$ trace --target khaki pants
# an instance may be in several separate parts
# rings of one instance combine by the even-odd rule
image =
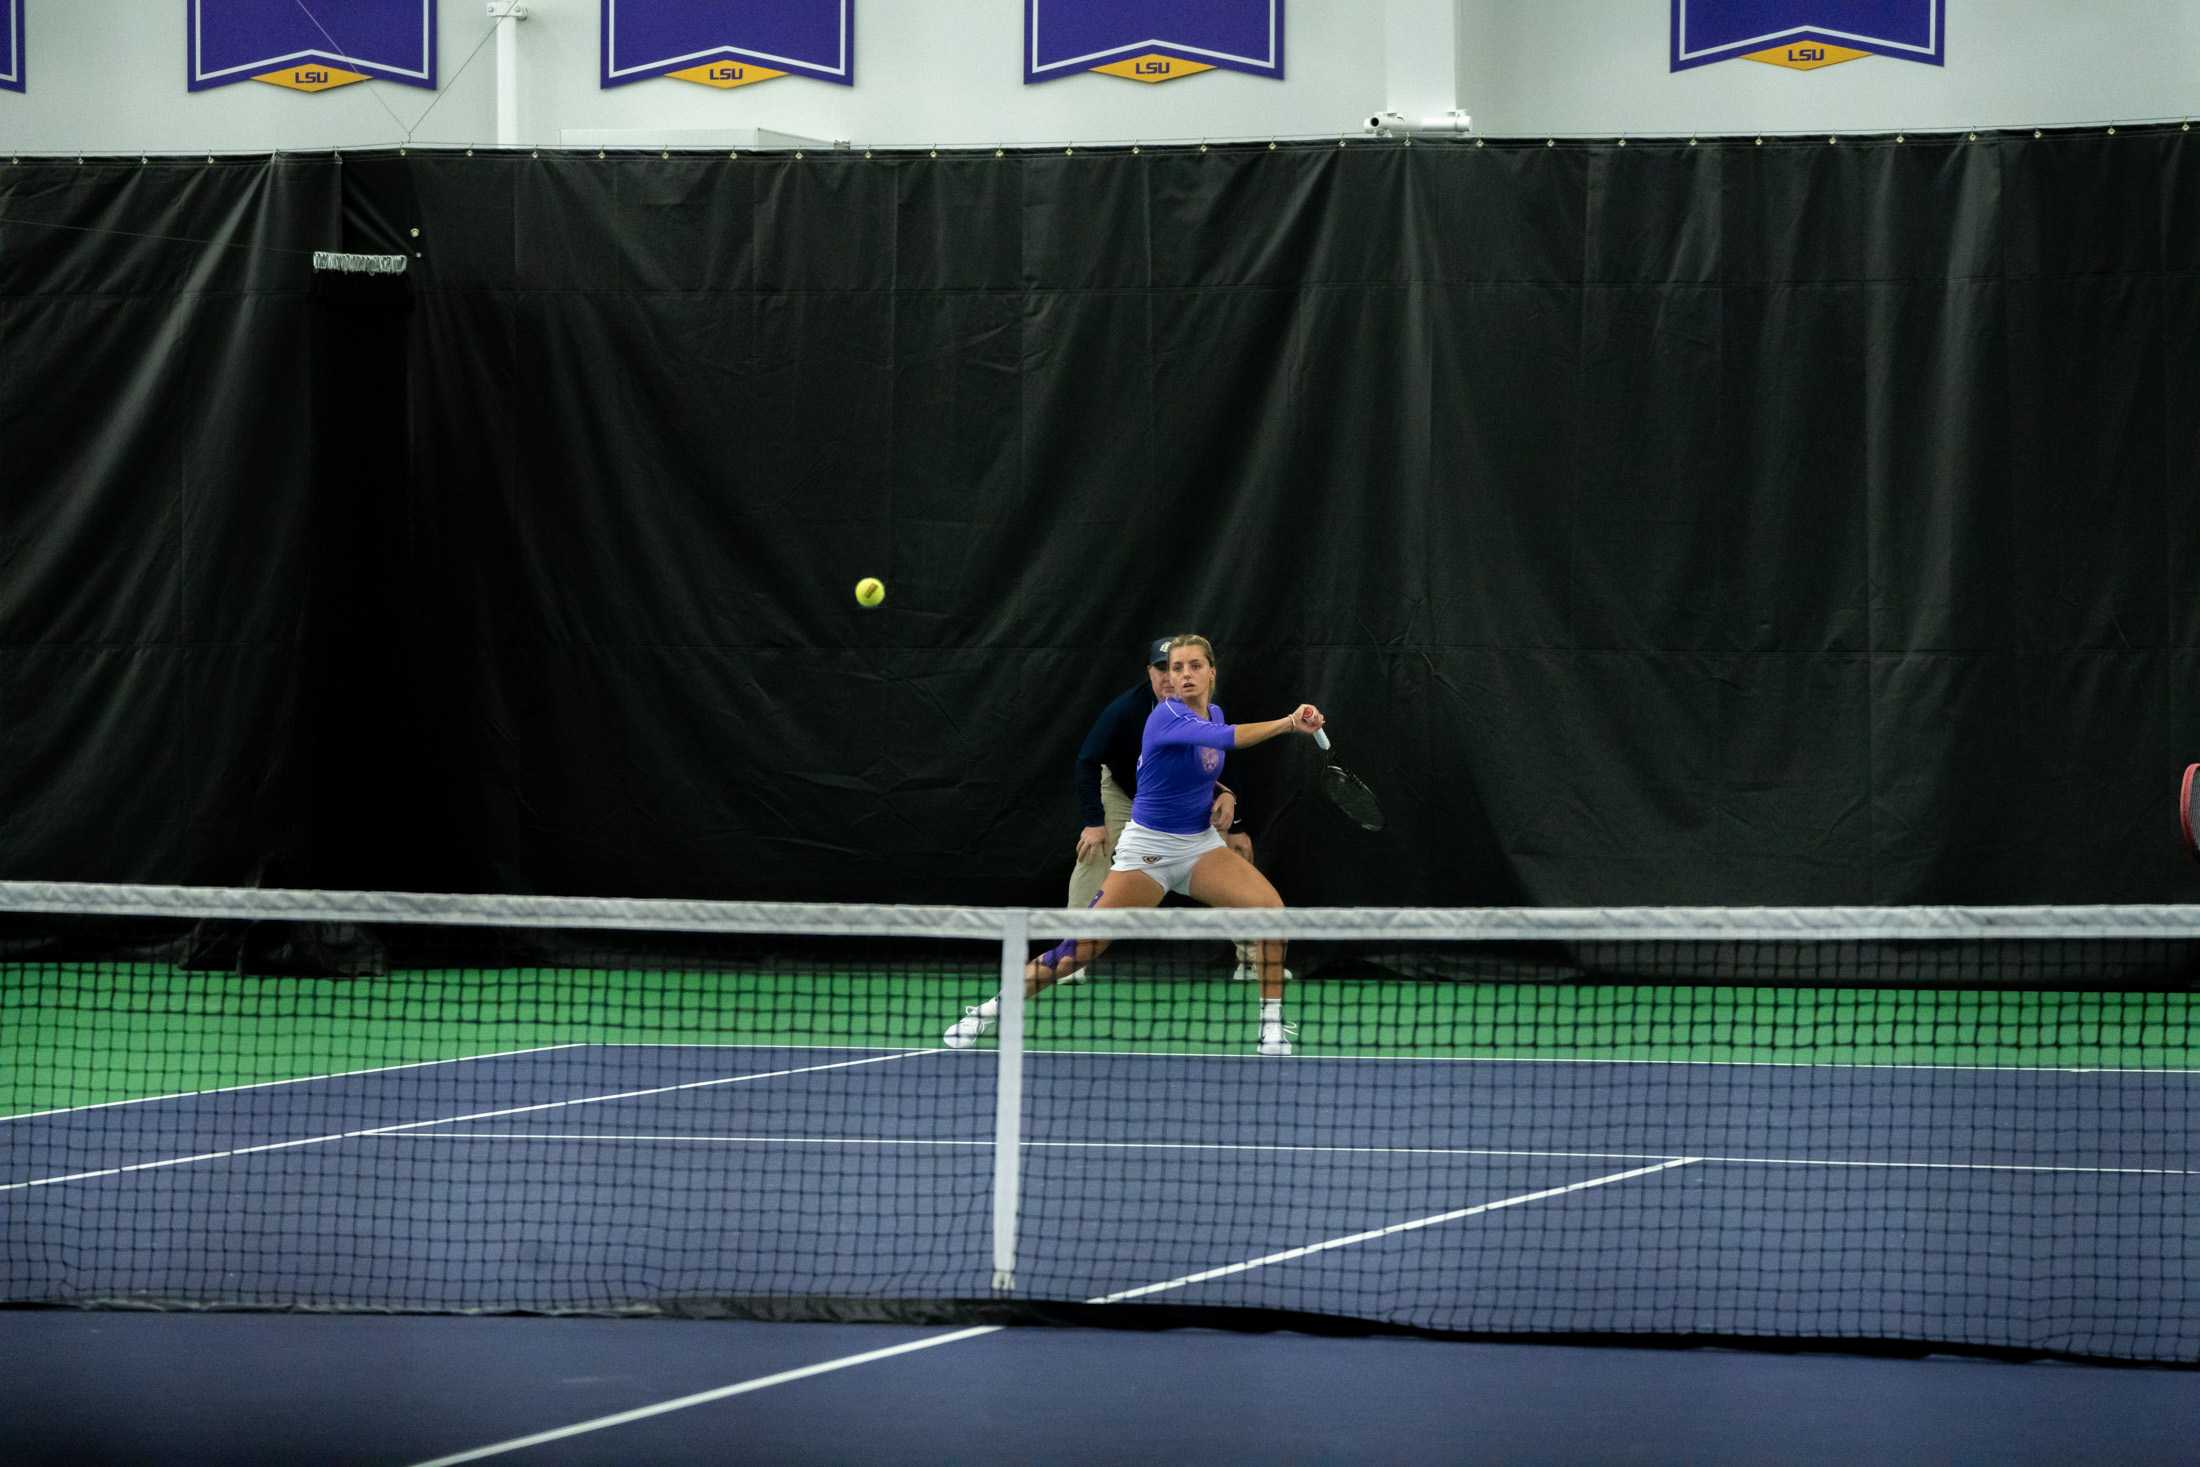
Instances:
[[[1097,897],[1110,869],[1115,849],[1124,827],[1130,819],[1132,801],[1103,765],[1100,791],[1104,814],[1106,832],[1103,849],[1092,858],[1075,864],[1070,880],[1066,906],[1073,909],[1088,908]],[[1249,941],[1234,944],[1239,961],[1247,964],[1258,963],[1257,945]]]
[[[1088,908],[1098,895],[1110,868],[1114,851],[1123,829],[1130,818],[1132,801],[1103,765],[1100,790],[1105,818],[1106,833],[1103,848],[1090,859],[1076,863],[1069,882],[1067,906],[1076,909]]]

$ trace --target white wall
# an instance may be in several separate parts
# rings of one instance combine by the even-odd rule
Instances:
[[[1460,104],[1492,135],[1590,135],[1925,130],[2181,118],[2200,112],[2200,0],[1947,0],[1947,65],[1937,67],[1876,56],[1806,73],[1742,60],[1669,73],[1669,0],[1460,0],[1458,23]]]
[[[636,144],[699,142],[756,129],[885,144],[977,144],[1317,135],[1352,130],[1367,113],[1391,109],[1416,117],[1463,106],[1486,135],[1862,131],[2178,118],[2200,110],[2200,0],[1949,0],[1949,63],[1939,68],[1875,57],[1805,74],[1738,60],[1675,74],[1667,71],[1668,0],[1290,0],[1286,81],[1216,72],[1151,88],[1090,74],[1027,88],[1022,82],[1020,0],[863,0],[858,7],[856,88],[791,78],[726,92],[665,80],[602,91],[597,85],[599,0],[528,0],[533,15],[519,27],[519,139],[554,146],[573,132]],[[440,10],[442,94],[376,82],[309,97],[250,82],[195,95],[184,88],[184,6],[169,0],[30,0],[27,41],[31,91],[0,94],[0,152],[254,151],[416,143],[484,144],[496,141],[496,59],[483,0],[444,0]]]
[[[865,0],[857,7],[855,88],[792,77],[725,92],[669,80],[598,88],[600,0],[527,0],[531,16],[519,26],[519,140],[555,146],[569,132],[621,134],[623,142],[698,141],[706,135],[756,129],[885,144],[980,144],[1322,134],[1354,129],[1367,114],[1392,108],[1418,115],[1451,107],[1458,51],[1453,30],[1457,0],[1291,0],[1284,81],[1219,71],[1151,87],[1091,74],[1026,87],[1021,77],[1022,7],[1018,0]],[[0,94],[0,150],[25,153],[263,151],[387,145],[412,135],[421,144],[487,144],[496,141],[496,51],[484,0],[443,0],[438,13],[443,96],[374,82],[309,96],[251,82],[193,95],[185,89],[184,6],[165,0],[30,0],[26,38],[31,90]]]

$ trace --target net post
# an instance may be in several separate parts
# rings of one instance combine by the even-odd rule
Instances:
[[[1027,913],[1013,910],[1005,914],[1002,934],[1000,1007],[998,1018],[998,1075],[994,1148],[993,1238],[993,1290],[997,1293],[1014,1293],[1020,1192],[1021,1133],[1025,1013],[1024,972],[1029,926]]]

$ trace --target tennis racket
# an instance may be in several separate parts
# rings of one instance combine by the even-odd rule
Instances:
[[[1343,767],[1325,758],[1320,780],[1323,795],[1348,819],[1370,832],[1384,829],[1385,818],[1378,800],[1366,784]],[[1325,730],[1317,729],[1314,734],[1315,743],[1326,755],[1332,746]]]
[[[2192,764],[2184,771],[2179,796],[2179,817],[2183,848],[2187,855],[2200,860],[2200,836],[2196,836],[2196,827],[2200,827],[2200,810],[2196,808],[2196,776],[2200,776],[2200,764]]]

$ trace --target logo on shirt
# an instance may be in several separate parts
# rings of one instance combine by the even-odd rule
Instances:
[[[1211,775],[1220,769],[1222,759],[1221,752],[1215,748],[1207,747],[1202,747],[1199,752],[1201,765],[1204,771]]]

